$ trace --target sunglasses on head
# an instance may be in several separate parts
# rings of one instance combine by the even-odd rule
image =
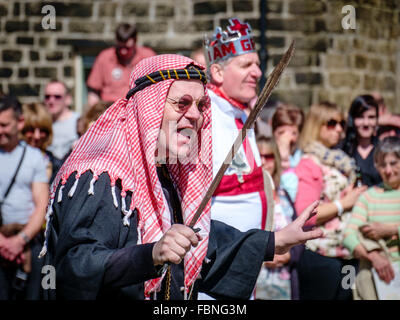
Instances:
[[[45,100],[49,100],[52,96],[53,97],[57,100],[59,100],[64,96],[60,95],[52,95],[46,94],[45,96]]]
[[[328,129],[332,129],[336,128],[337,124],[339,124],[343,130],[345,127],[345,122],[344,120],[338,121],[335,119],[330,119],[330,120],[326,122],[326,125]]]
[[[167,97],[167,99],[171,100],[173,104],[177,106],[178,110],[176,111],[183,113],[187,112],[190,107],[192,106],[194,100],[196,103],[196,105],[198,109],[201,113],[205,111],[208,107],[210,103],[209,98],[208,96],[204,96],[196,101],[191,95],[185,94],[177,100]]]

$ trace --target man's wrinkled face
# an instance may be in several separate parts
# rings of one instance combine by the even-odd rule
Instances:
[[[0,111],[0,148],[8,151],[10,147],[15,145],[18,141],[18,135],[20,130],[22,130],[24,123],[22,116],[21,117],[17,117],[12,109],[8,109],[4,111]]]
[[[197,144],[199,131],[203,123],[203,112],[205,108],[209,108],[209,101],[207,96],[205,96],[203,84],[199,81],[187,80],[180,80],[174,82],[170,87],[166,101],[157,147],[157,157],[170,159],[174,158],[183,159],[189,156],[191,149]]]
[[[400,189],[400,160],[395,153],[387,153],[380,162],[375,165],[384,183],[390,186],[391,188],[396,189]]]
[[[48,84],[45,89],[45,105],[47,109],[54,119],[60,116],[67,108],[68,110],[69,97],[63,84],[58,82],[54,82]]]
[[[221,88],[227,96],[245,104],[249,103],[257,94],[257,84],[262,74],[259,66],[260,64],[259,58],[257,53],[248,53],[232,58],[223,68],[223,82]]]

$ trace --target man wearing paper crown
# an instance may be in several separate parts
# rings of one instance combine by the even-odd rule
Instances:
[[[247,118],[245,111],[252,99],[256,98],[256,90],[258,81],[262,74],[259,67],[260,61],[255,46],[250,25],[236,18],[231,18],[225,32],[218,26],[211,37],[204,39],[205,53],[208,64],[208,74],[210,82],[208,86],[212,110],[213,154],[213,174],[216,174]],[[271,215],[267,223],[267,205],[271,208],[273,201],[271,194],[271,179],[267,172],[263,172],[255,138],[255,131],[251,129],[227,170],[219,186],[213,195],[211,211],[212,219],[218,220],[230,225],[242,231],[253,229],[271,229]],[[210,298],[202,294],[199,298],[204,299]]]
[[[212,37],[205,40],[205,49],[208,62],[208,73],[210,80],[208,86],[212,109],[213,153],[213,164],[214,176],[224,160],[233,142],[236,138],[246,119],[245,109],[248,108],[249,102],[256,97],[256,90],[258,81],[261,76],[261,71],[259,67],[259,58],[256,52],[250,24],[241,22],[237,17],[229,20],[230,24],[225,32],[218,26]],[[214,194],[211,211],[212,218],[229,224],[242,231],[246,231],[253,228],[265,229],[267,217],[267,204],[260,158],[256,143],[254,129],[247,131],[247,136],[232,162],[226,171],[221,183]]]

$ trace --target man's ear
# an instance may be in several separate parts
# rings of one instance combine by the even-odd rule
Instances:
[[[71,107],[72,105],[72,98],[71,94],[67,93],[65,98],[65,102],[68,107]]]
[[[212,80],[217,86],[222,85],[224,78],[224,71],[222,66],[218,64],[212,64],[210,67],[210,72]]]
[[[25,124],[25,119],[23,115],[19,115],[21,116],[18,116],[17,121],[17,128],[20,133],[23,129]]]

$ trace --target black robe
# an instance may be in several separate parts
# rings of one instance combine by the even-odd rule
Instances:
[[[49,226],[48,251],[45,257],[45,264],[54,265],[56,270],[56,289],[45,289],[44,296],[48,299],[144,299],[144,281],[159,277],[159,268],[154,267],[152,256],[153,243],[137,245],[137,216],[135,210],[130,219],[130,226],[123,226],[123,215],[121,211],[121,188],[117,181],[116,190],[118,209],[114,206],[111,192],[110,179],[107,173],[101,174],[94,185],[94,195],[88,195],[89,185],[93,175],[89,171],[81,175],[73,197],[67,195],[75,180],[75,174],[71,174],[62,192],[62,202],[57,201],[60,186],[57,190]],[[195,282],[192,298],[196,299],[198,290],[218,299],[248,299],[252,292],[263,261],[272,260],[274,255],[274,233],[256,229],[244,233],[221,222],[212,220],[207,255],[202,267],[201,278]],[[177,212],[176,216],[171,218],[174,223],[182,223],[179,200],[170,180],[158,170],[158,175],[171,212]],[[167,290],[171,300],[183,299],[183,263],[171,266],[170,285]],[[166,276],[165,275],[161,292],[157,293],[156,299],[165,299]],[[128,208],[132,194],[128,191],[126,201]]]

